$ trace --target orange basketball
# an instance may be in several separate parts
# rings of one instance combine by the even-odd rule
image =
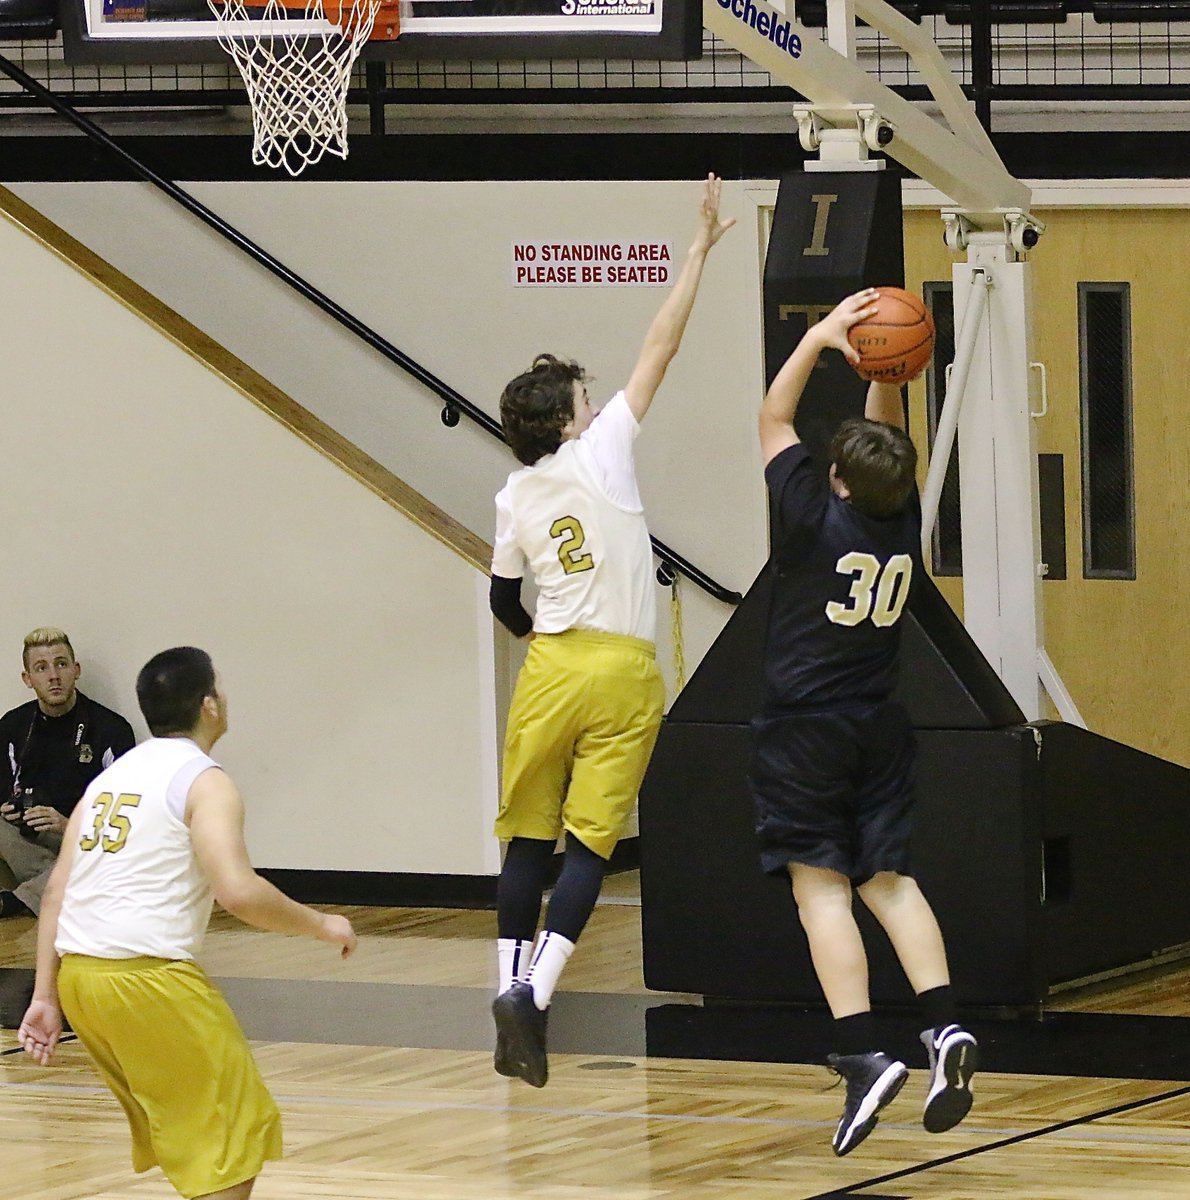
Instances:
[[[848,341],[860,354],[861,360],[855,369],[864,380],[899,383],[916,376],[930,359],[934,350],[935,330],[931,314],[919,297],[898,287],[878,287],[877,313],[852,326],[848,333]]]

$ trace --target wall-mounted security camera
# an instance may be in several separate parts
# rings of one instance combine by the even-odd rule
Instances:
[[[896,135],[895,127],[878,113],[874,110],[866,110],[861,113],[861,124],[863,140],[868,149],[874,151],[882,151],[891,143]]]
[[[1018,212],[1009,212],[1005,218],[1009,242],[1013,250],[1018,253],[1025,253],[1036,246],[1045,227],[1042,223],[1028,215]]]

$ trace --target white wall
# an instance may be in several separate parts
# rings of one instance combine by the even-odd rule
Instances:
[[[524,289],[511,286],[512,239],[669,239],[682,254],[694,229],[699,186],[692,182],[326,183],[275,181],[186,185],[205,203],[453,387],[494,415],[502,385],[542,350],[577,357],[597,376],[592,395],[605,399],[626,380],[644,332],[664,293],[656,289]],[[493,495],[514,463],[502,445],[464,423],[451,432],[441,427],[432,395],[363,346],[146,184],[17,184],[12,189],[241,357],[465,524],[490,539]],[[727,182],[722,209],[741,221],[712,254],[684,343],[638,441],[639,473],[652,532],[721,582],[741,592],[752,582],[766,555],[765,512],[753,419],[762,391],[758,198],[771,202],[772,188]],[[692,671],[730,614],[729,608],[685,586],[686,664]],[[667,591],[659,588],[659,657],[673,690]]]
[[[0,418],[5,452],[1,515],[7,571],[0,595],[0,643],[11,669],[0,681],[0,706],[27,699],[19,678],[21,638],[33,626],[58,623],[70,632],[84,666],[83,689],[126,714],[143,736],[132,690],[136,671],[151,654],[170,645],[194,643],[211,651],[230,695],[231,731],[215,750],[248,799],[250,848],[258,865],[294,868],[480,874],[498,870],[497,846],[490,832],[496,787],[493,639],[483,576],[293,436],[208,370],[1,217],[0,270],[4,317],[0,324]],[[209,269],[196,265],[194,279],[210,281]]]

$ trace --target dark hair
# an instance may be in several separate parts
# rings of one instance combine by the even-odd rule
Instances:
[[[505,439],[520,462],[531,466],[544,456],[556,452],[562,441],[562,430],[574,417],[574,384],[587,379],[585,369],[576,362],[559,359],[549,354],[539,354],[530,369],[509,382],[501,395],[500,414]]]
[[[841,424],[832,441],[830,451],[836,475],[848,488],[850,502],[859,510],[872,517],[882,518],[894,515],[904,508],[914,483],[917,455],[915,447],[902,430],[884,423],[865,419],[848,419]]]
[[[192,647],[177,647],[159,653],[149,660],[138,674],[136,685],[138,703],[151,733],[158,737],[191,732],[198,723],[203,699],[215,694],[215,674],[211,658],[205,651]]]

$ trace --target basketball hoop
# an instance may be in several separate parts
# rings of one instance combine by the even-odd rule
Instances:
[[[268,0],[264,6],[239,0],[207,0],[216,20],[219,42],[232,57],[246,86],[253,113],[253,164],[286,169],[293,177],[328,153],[347,159],[347,97],[353,67],[367,40],[394,39],[399,32],[397,0],[325,0],[296,0],[297,7],[287,7],[285,0]]]

